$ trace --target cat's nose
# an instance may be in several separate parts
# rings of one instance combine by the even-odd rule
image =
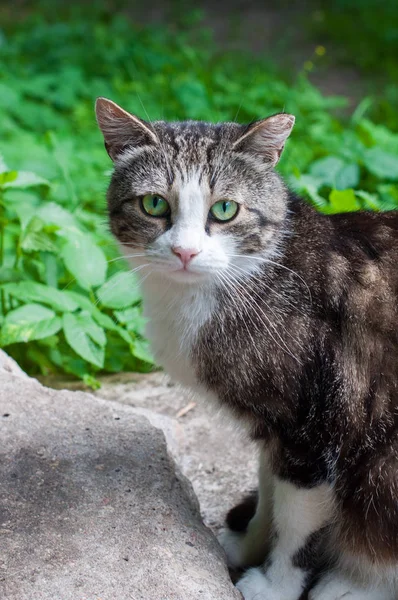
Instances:
[[[194,257],[200,253],[200,250],[193,248],[172,247],[171,249],[174,254],[179,257],[185,267]]]

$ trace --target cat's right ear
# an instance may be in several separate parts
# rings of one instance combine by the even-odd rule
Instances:
[[[145,145],[158,144],[158,139],[150,124],[129,113],[113,102],[105,98],[97,98],[95,107],[97,122],[103,134],[106,149],[110,157],[114,161],[127,147],[135,147]]]

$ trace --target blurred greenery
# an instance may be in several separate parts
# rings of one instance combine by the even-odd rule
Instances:
[[[266,58],[238,52],[223,52],[215,43],[209,30],[200,24],[200,12],[192,12],[170,24],[140,25],[131,21],[126,12],[107,9],[105,4],[90,3],[87,8],[55,5],[44,10],[26,11],[17,18],[11,8],[1,9],[0,54],[0,288],[1,345],[31,374],[70,373],[96,387],[98,373],[150,369],[153,364],[143,335],[144,324],[136,282],[107,230],[104,198],[111,167],[94,120],[93,106],[96,96],[108,97],[144,118],[226,120],[250,121],[283,110],[297,115],[296,126],[279,167],[292,187],[325,213],[362,209],[383,210],[398,207],[398,155],[397,112],[387,94],[381,101],[365,97],[350,115],[345,97],[325,97],[308,80],[304,69],[294,78]],[[387,28],[377,33],[379,48],[389,39],[396,56],[397,38]],[[371,52],[362,55],[363,67],[374,71],[379,67]],[[384,62],[393,75],[397,67],[393,60]],[[344,44],[349,37],[340,26]],[[374,27],[369,7],[369,28]]]

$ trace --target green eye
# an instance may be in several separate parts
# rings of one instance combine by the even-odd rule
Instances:
[[[210,212],[213,217],[219,221],[229,221],[237,214],[239,206],[236,202],[227,200],[222,200],[217,202],[211,207]]]
[[[143,209],[148,215],[156,217],[163,217],[167,215],[170,211],[170,207],[168,203],[165,199],[158,195],[147,194],[143,197],[141,202]]]

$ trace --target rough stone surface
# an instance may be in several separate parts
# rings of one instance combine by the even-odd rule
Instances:
[[[238,503],[247,492],[257,487],[257,448],[231,418],[228,414],[218,413],[216,407],[207,404],[199,398],[196,403],[184,416],[178,417],[179,412],[190,404],[190,399],[186,393],[173,383],[160,371],[149,374],[123,373],[101,378],[102,387],[94,393],[99,397],[132,407],[137,413],[145,415],[153,425],[162,429],[166,437],[168,446],[184,475],[188,477],[193,486],[200,503],[201,512],[204,522],[217,534],[223,525],[226,513],[233,506]],[[74,390],[82,383],[48,378],[44,380],[47,385],[61,388],[73,386]]]
[[[0,466],[0,599],[5,600],[229,600],[241,597],[229,580],[221,549],[210,531],[203,526],[191,485],[179,473],[168,454],[163,434],[129,407],[79,392],[57,391],[42,387],[37,381],[14,373],[11,365],[0,372],[0,434],[2,439]],[[175,425],[171,419],[169,437]]]
[[[229,414],[217,412],[217,408],[198,399],[195,406],[182,417],[177,417],[178,413],[190,403],[190,399],[185,392],[175,385],[161,372],[143,375],[137,374],[124,374],[102,378],[102,388],[95,393],[100,397],[126,404],[145,414],[155,426],[159,427],[164,431],[170,450],[184,474],[189,478],[198,497],[204,522],[216,533],[222,528],[227,511],[238,503],[247,492],[257,487],[257,448],[231,418]]]

